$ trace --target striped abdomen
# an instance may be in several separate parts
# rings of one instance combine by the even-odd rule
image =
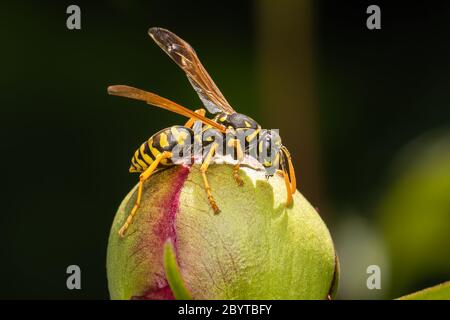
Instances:
[[[165,151],[171,151],[177,145],[182,145],[185,143],[192,143],[193,133],[191,129],[181,126],[172,126],[172,127],[164,129],[155,134],[142,144],[132,157],[131,164],[129,171],[132,172],[143,172],[148,168],[158,155]],[[164,159],[159,163],[158,167],[170,166],[173,165],[171,159]]]

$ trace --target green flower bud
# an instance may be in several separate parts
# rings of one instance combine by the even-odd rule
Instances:
[[[124,199],[118,210],[111,229],[107,257],[107,272],[111,299],[171,299],[175,298],[212,299],[325,299],[335,293],[338,269],[332,240],[325,225],[315,210],[299,192],[295,192],[293,207],[285,208],[286,192],[284,180],[277,175],[267,180],[263,171],[242,167],[239,173],[245,184],[240,188],[233,178],[231,164],[210,165],[207,174],[212,191],[221,212],[214,215],[207,198],[198,164],[191,167],[176,166],[154,174],[144,185],[141,205],[133,222],[122,239],[117,233],[133,207],[136,197],[136,186]]]

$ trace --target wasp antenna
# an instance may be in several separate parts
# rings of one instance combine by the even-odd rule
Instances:
[[[295,170],[293,165],[292,160],[290,153],[286,147],[282,145],[281,150],[284,154],[284,158],[287,160],[288,166],[291,189],[291,193],[295,193],[296,189],[296,183]]]

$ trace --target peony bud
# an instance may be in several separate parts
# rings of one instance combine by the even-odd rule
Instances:
[[[176,166],[154,174],[144,185],[141,205],[133,222],[123,238],[118,235],[118,231],[135,203],[136,187],[126,196],[118,210],[111,229],[107,257],[107,271],[111,299],[168,299],[181,298],[206,299],[325,299],[335,292],[338,272],[332,240],[326,227],[316,211],[298,191],[293,195],[294,203],[289,209],[285,206],[286,192],[284,180],[277,175],[267,180],[263,171],[243,166],[239,173],[244,183],[243,187],[237,186],[233,178],[231,165],[219,164],[209,166],[207,175],[216,201],[222,212],[214,215],[207,198],[198,164],[192,167]]]

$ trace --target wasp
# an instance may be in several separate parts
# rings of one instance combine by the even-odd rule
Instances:
[[[123,237],[139,208],[144,184],[156,171],[175,165],[173,149],[178,146],[192,144],[195,139],[202,139],[193,130],[194,124],[201,122],[203,128],[200,135],[217,136],[227,135],[227,139],[223,140],[227,147],[230,147],[237,161],[233,168],[233,176],[238,185],[242,185],[242,180],[238,175],[241,162],[246,154],[265,154],[257,160],[265,169],[267,178],[273,176],[275,172],[283,176],[287,190],[287,207],[292,203],[292,195],[296,190],[296,182],[294,168],[290,154],[286,147],[282,145],[280,136],[272,131],[263,130],[257,122],[248,116],[235,111],[225,98],[201,63],[194,49],[185,41],[166,29],[153,27],[149,29],[148,33],[155,42],[185,73],[189,81],[205,107],[194,111],[153,93],[125,85],[114,85],[108,87],[108,94],[139,100],[151,105],[185,116],[189,119],[183,126],[177,125],[162,130],[152,136],[140,146],[133,155],[129,171],[140,173],[137,197],[133,208],[119,231],[119,235]],[[217,214],[220,210],[213,196],[206,174],[209,166],[214,160],[215,154],[221,143],[213,139],[205,139],[202,146],[207,148],[201,161],[200,170],[208,200],[213,211]],[[239,134],[244,134],[245,138],[244,144],[235,137]],[[206,117],[206,111],[215,116],[211,119]]]

